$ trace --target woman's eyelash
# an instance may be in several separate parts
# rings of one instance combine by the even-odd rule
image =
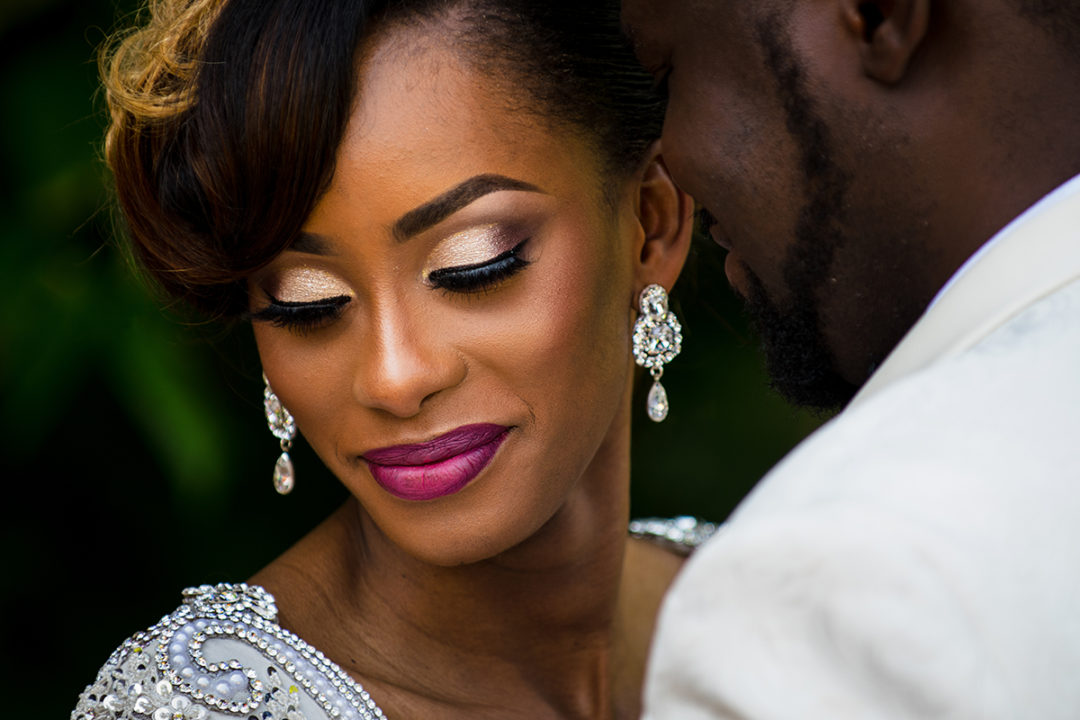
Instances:
[[[351,298],[347,294],[313,302],[298,302],[280,301],[270,295],[271,303],[262,309],[248,314],[247,319],[254,321],[268,322],[277,327],[281,327],[301,333],[316,329],[338,318]]]
[[[476,264],[437,269],[429,273],[428,280],[433,287],[456,293],[475,293],[487,290],[524,269],[530,262],[520,257],[520,252],[528,240],[528,238],[509,250],[488,261]]]

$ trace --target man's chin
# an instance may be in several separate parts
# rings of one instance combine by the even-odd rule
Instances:
[[[837,410],[847,404],[859,388],[843,379],[835,369],[832,355],[820,330],[817,314],[812,299],[795,297],[789,309],[781,310],[772,302],[759,278],[741,263],[741,269],[738,286],[733,285],[744,302],[751,323],[762,342],[770,385],[789,402],[796,405],[825,412]]]

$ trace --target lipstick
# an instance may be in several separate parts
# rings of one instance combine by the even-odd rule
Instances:
[[[460,427],[425,443],[394,446],[369,451],[362,456],[377,483],[391,494],[401,499],[417,501],[430,500],[452,494],[464,488],[488,465],[507,435],[509,427],[493,424],[474,424]]]

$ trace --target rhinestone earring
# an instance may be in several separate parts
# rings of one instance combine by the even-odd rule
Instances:
[[[657,284],[650,284],[640,293],[640,314],[633,328],[633,352],[637,365],[648,368],[654,381],[647,399],[647,415],[655,422],[661,422],[668,416],[669,404],[666,392],[660,381],[664,370],[663,366],[672,360],[681,350],[682,337],[681,326],[674,313],[668,309],[668,294],[663,287]]]
[[[292,446],[292,442],[296,435],[297,430],[294,418],[282,404],[280,400],[273,391],[264,372],[262,376],[265,384],[264,395],[264,409],[269,428],[272,434],[279,439],[282,452],[276,463],[273,476],[273,484],[278,493],[284,495],[292,491],[295,484],[295,476],[293,464],[288,452]]]

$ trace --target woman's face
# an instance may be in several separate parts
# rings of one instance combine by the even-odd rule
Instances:
[[[572,132],[550,129],[526,113],[509,111],[488,80],[472,71],[431,31],[398,30],[366,47],[359,73],[360,94],[339,152],[332,184],[309,217],[296,244],[250,281],[255,334],[266,375],[312,447],[362,504],[382,532],[407,553],[447,566],[486,559],[523,541],[576,497],[596,497],[598,482],[612,484],[617,473],[593,461],[601,447],[624,447],[629,428],[627,405],[632,373],[629,340],[635,297],[633,256],[642,238],[628,181],[620,185],[616,206],[605,200],[599,158]]]

